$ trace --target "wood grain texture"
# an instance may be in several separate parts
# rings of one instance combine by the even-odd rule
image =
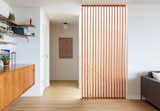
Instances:
[[[41,97],[22,97],[7,110],[5,111],[158,111],[158,110],[154,108],[154,107],[143,101],[133,100],[126,100],[118,99],[120,100],[106,99],[85,99],[80,99],[80,89],[78,89],[78,82],[72,81],[52,81],[51,84],[51,86],[46,89],[43,96]]]
[[[34,65],[29,65],[31,66],[25,66],[21,68],[20,68],[10,71],[1,73],[0,80],[0,111],[7,107],[9,105],[13,102],[19,97],[32,86],[33,86],[34,82]]]
[[[118,5],[113,5],[115,6],[109,5],[98,5],[100,6],[90,5],[82,5],[82,39],[83,37],[82,46],[82,54],[83,52],[82,60],[83,58],[82,67],[83,65],[82,72],[82,78],[83,76],[82,83],[82,98],[126,98],[127,82],[126,84],[127,78],[127,48],[126,25],[126,6]]]

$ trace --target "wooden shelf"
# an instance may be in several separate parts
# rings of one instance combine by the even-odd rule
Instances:
[[[0,16],[0,21],[3,23],[10,25],[16,25],[14,22],[5,17],[1,15]]]
[[[0,44],[7,44],[16,45],[16,43],[3,40],[0,40]]]
[[[33,25],[13,25],[10,27],[20,27],[25,28],[34,27],[32,28],[36,27]]]
[[[24,24],[18,24],[1,15],[0,16],[0,22],[8,25],[8,26],[13,28],[14,27],[27,28],[31,27],[33,28],[36,26],[32,25],[26,24],[28,25]],[[36,35],[29,35],[17,34],[12,31],[8,31],[4,29],[0,28],[0,33],[1,33],[14,37],[26,38],[28,40],[29,37],[33,37]],[[15,43],[4,41],[0,41],[0,44],[15,44]]]
[[[25,35],[17,34],[13,34],[14,37],[22,37],[26,38],[30,37],[34,37],[34,35]]]
[[[24,37],[22,38],[34,37],[34,35],[28,35],[16,34],[15,33],[4,30],[1,30],[0,28],[0,33],[6,34],[10,36],[17,37]]]
[[[12,21],[5,17],[1,15],[0,16],[0,21],[3,23],[10,25],[12,27],[19,27],[26,28],[31,27],[35,27],[35,25],[25,24],[18,24]]]
[[[0,29],[0,33],[6,34],[10,36],[11,36],[15,33],[12,32]]]

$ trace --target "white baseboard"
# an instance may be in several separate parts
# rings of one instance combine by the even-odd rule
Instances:
[[[130,95],[126,98],[129,100],[140,100],[141,99],[140,95]]]
[[[43,96],[43,92],[44,92],[46,88],[50,86],[50,83],[46,83],[48,84],[42,84],[40,89],[40,93],[42,97]]]

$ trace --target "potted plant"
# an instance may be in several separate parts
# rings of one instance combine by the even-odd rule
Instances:
[[[15,21],[15,15],[14,14],[10,12],[9,15],[8,19],[14,23]]]
[[[5,55],[1,57],[1,59],[3,63],[4,66],[9,66],[10,62],[10,56],[9,55]]]

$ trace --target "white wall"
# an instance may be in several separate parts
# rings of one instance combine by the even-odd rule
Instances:
[[[10,45],[1,45],[0,43],[0,49],[5,48],[5,49],[9,49],[12,51],[16,51],[17,55],[17,64],[35,64],[36,67],[35,72],[36,77],[35,78],[35,85],[28,91],[23,95],[28,96],[41,96],[45,87],[47,87],[49,84],[49,20],[46,15],[43,9],[37,8],[11,8],[8,4],[1,0],[0,1],[0,14],[4,15],[4,16],[8,17],[9,13],[9,12],[13,12],[15,15],[16,19],[16,23],[23,23],[30,20],[28,19],[32,18],[33,22],[33,24],[36,26],[34,30],[35,34],[35,37],[33,38],[29,38],[28,40],[24,38],[14,38],[4,35],[6,40],[16,42],[17,44],[16,46]]]
[[[25,95],[26,96],[40,96],[42,95],[45,88],[45,87],[49,86],[49,21],[43,9],[41,8],[13,8],[16,18],[16,22],[18,23],[22,23],[32,18],[33,22],[33,23],[35,26],[34,33],[35,31],[35,37],[30,37],[27,42],[27,40],[23,38],[17,38],[16,40],[17,44],[16,48],[17,56],[17,64],[35,64],[36,67],[35,72],[36,77],[35,78],[36,83],[35,84]]]
[[[133,99],[139,99],[140,97],[140,77],[145,74],[149,71],[156,70],[160,70],[160,13],[159,15],[160,8],[160,4],[156,4],[152,3],[153,4],[129,4],[128,7],[128,98]]]
[[[62,23],[58,24],[52,24],[50,30],[51,33],[50,38],[50,64],[51,74],[50,76],[51,80],[78,80],[79,76],[78,70],[79,66],[78,68],[79,49],[78,41],[79,37],[78,33],[79,29],[79,23],[77,19],[76,21],[69,25],[68,29],[63,29],[63,25]],[[73,59],[59,59],[59,38],[61,37],[69,37],[73,38]],[[78,19],[78,18],[79,17],[75,18]]]
[[[79,19],[79,58],[78,57],[79,61],[79,82],[78,80],[79,84],[79,87],[81,90],[82,86],[82,76],[81,78],[82,70],[82,33],[81,34],[80,32],[82,32],[82,28],[81,29],[82,25],[82,14],[80,14]]]
[[[0,0],[0,14],[6,17],[8,17],[10,11],[11,12],[12,12],[11,7],[5,2],[3,1],[5,0]]]
[[[18,23],[22,23],[32,18],[33,22],[34,25],[36,26],[35,31],[35,37],[33,37],[29,38],[29,41],[23,38],[16,38],[17,45],[16,46],[17,60],[17,64],[35,64],[35,85],[24,95],[27,96],[39,96],[41,95],[40,88],[40,9],[38,8],[13,8],[13,12],[14,12],[16,18],[16,22]]]
[[[49,70],[50,70],[49,67],[49,37],[50,39],[49,34],[49,27],[50,29],[49,21],[48,17],[47,17],[45,12],[43,8],[41,8],[40,11],[40,71],[41,75],[40,79],[41,83],[40,81],[41,85],[40,83],[41,87],[41,92],[44,92],[42,91],[46,88],[45,87],[49,86],[50,77]]]

